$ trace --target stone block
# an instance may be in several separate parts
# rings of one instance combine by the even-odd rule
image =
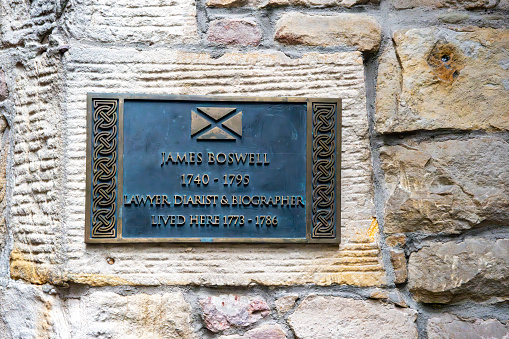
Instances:
[[[228,45],[247,45],[256,46],[260,44],[261,38],[261,32],[258,26],[253,20],[225,19],[210,21],[207,37],[207,40],[213,43]]]
[[[445,313],[445,314],[432,318],[428,320],[427,329],[429,339],[493,339],[497,338],[504,339],[509,338],[509,324],[503,324],[499,321],[495,319],[489,319],[485,320],[481,319],[460,319],[454,315]]]
[[[404,251],[401,250],[391,249],[390,252],[391,261],[393,265],[395,275],[395,279],[394,283],[397,284],[405,283],[407,279],[407,264],[405,255]]]
[[[297,294],[291,294],[293,295],[289,295],[281,297],[275,300],[275,305],[276,309],[279,314],[284,314],[290,310],[295,304],[295,303],[299,297],[299,295]]]
[[[42,334],[45,326],[44,314],[46,310],[45,300],[42,292],[40,288],[20,283],[12,283],[5,286],[0,286],[0,329],[1,337],[6,339],[19,338],[35,338]]]
[[[140,0],[136,1],[124,0],[113,1],[109,0],[86,0],[73,3],[71,8],[64,12],[63,19],[65,23],[65,37],[82,42],[87,42],[107,44],[134,45],[163,45],[187,43],[194,43],[199,41],[197,29],[196,10],[196,0]]]
[[[313,7],[341,7],[350,8],[355,6],[367,4],[369,3],[378,4],[380,0],[207,0],[207,6],[211,7],[228,8],[239,7],[260,8],[275,7],[290,6]]]
[[[494,0],[455,0],[451,1],[447,0],[389,0],[389,3],[397,9],[405,9],[422,7],[427,8],[453,8],[476,9],[485,9],[492,8],[497,6],[498,1]]]
[[[221,332],[232,327],[247,327],[270,314],[270,308],[264,299],[260,297],[248,298],[250,297],[235,295],[222,295],[209,297],[200,301],[203,310],[202,317],[208,329],[215,333]]]
[[[134,285],[148,286],[171,285],[238,286],[264,285],[279,286],[314,284],[320,285],[343,284],[362,286],[380,286],[386,281],[378,243],[369,236],[359,238],[358,234],[369,234],[374,213],[371,159],[369,145],[363,60],[360,51],[328,54],[308,53],[295,60],[277,52],[229,53],[217,58],[205,53],[181,52],[171,48],[138,49],[112,46],[100,47],[72,42],[63,62],[42,57],[17,70],[15,91],[11,90],[16,109],[12,174],[13,178],[11,218],[14,250],[11,255],[10,277],[40,284],[48,283],[61,284],[73,282],[95,286]],[[84,240],[86,177],[86,92],[104,93],[108,92],[187,95],[282,96],[337,97],[343,100],[342,158],[341,167],[341,245],[259,244],[126,244],[120,246],[85,245]],[[53,93],[66,93],[58,97]]]
[[[191,320],[191,307],[184,299],[181,292],[148,294],[140,293],[125,296],[105,291],[95,291],[78,299],[68,299],[66,303],[67,312],[72,328],[76,330],[74,337],[79,338],[123,338],[127,339],[148,338],[160,339],[197,338],[193,331]]]
[[[288,321],[297,338],[305,339],[328,338],[409,338],[418,338],[416,322],[417,312],[407,308],[398,308],[382,302],[371,300],[358,300],[340,297],[324,296],[309,296],[302,302],[293,314],[289,317]]]
[[[287,337],[284,331],[280,325],[263,325],[248,331],[243,335],[234,335],[220,336],[219,339],[286,339]]]
[[[458,233],[473,228],[494,224],[506,225],[509,218],[509,143],[502,139],[485,137],[467,140],[453,140],[437,142],[423,142],[417,145],[386,146],[381,149],[382,164],[389,192],[385,208],[385,223],[384,232],[389,233],[416,232],[435,233]]]
[[[509,298],[509,239],[468,238],[460,242],[431,243],[427,244],[420,250],[411,254],[409,259],[408,286],[415,299],[428,303],[446,303],[466,299],[485,300],[494,297]]]
[[[296,12],[286,13],[278,20],[276,27],[275,40],[281,43],[291,45],[328,46],[345,46],[354,48],[360,51],[374,51],[378,50],[381,39],[381,27],[375,18],[370,16],[359,14],[342,14],[329,16],[317,15],[309,15]]]
[[[382,57],[378,75],[377,94],[376,129],[383,133],[388,133],[421,130],[455,129],[470,130],[507,130],[509,126],[509,108],[506,98],[509,93],[509,29],[473,28],[468,31],[456,31],[448,29],[432,27],[399,31],[394,34],[395,50],[389,47]]]

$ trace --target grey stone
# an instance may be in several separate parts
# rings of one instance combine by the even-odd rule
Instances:
[[[0,101],[6,100],[9,95],[9,93],[6,82],[4,70],[0,69]]]
[[[509,324],[503,324],[499,321],[495,319],[489,319],[485,320],[479,319],[461,319],[451,314],[445,314],[428,319],[427,330],[429,339],[505,339],[509,338]]]
[[[423,142],[417,145],[386,146],[381,149],[382,167],[384,171],[389,193],[385,209],[385,224],[384,231],[388,233],[414,232],[437,233],[459,233],[465,230],[495,224],[506,224],[509,219],[509,143],[501,139],[491,138],[478,138],[467,140],[452,140],[440,142]]]
[[[446,303],[465,299],[486,300],[493,296],[505,298],[509,296],[509,239],[502,239],[468,238],[461,242],[429,243],[417,252],[411,254],[409,261],[408,287],[415,299],[428,303]]]
[[[297,309],[289,318],[289,323],[297,338],[303,339],[330,338],[414,338],[418,337],[416,322],[417,312],[407,308],[398,308],[392,305],[372,300],[358,300],[340,297],[324,296],[309,296],[301,303]]]
[[[484,9],[496,7],[498,0],[452,0],[454,1],[446,0],[388,0],[396,9],[404,9],[420,7],[431,8],[454,8],[477,9]]]
[[[247,45],[256,46],[260,44],[261,38],[261,31],[255,22],[250,20],[226,19],[222,19],[220,20],[215,20],[210,23],[207,37],[208,41],[215,43],[229,45]]]
[[[208,329],[215,333],[223,331],[231,327],[246,327],[254,323],[270,314],[270,308],[264,299],[260,297],[249,298],[245,296],[231,295],[223,295],[219,296],[212,296],[199,301],[203,310],[202,317]]]

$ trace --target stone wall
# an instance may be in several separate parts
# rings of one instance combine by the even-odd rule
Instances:
[[[347,338],[509,338],[509,1],[503,0],[133,0],[0,0],[0,338],[9,338]],[[339,97],[343,99],[341,185],[341,245],[145,244],[101,245],[84,244],[86,173],[86,92],[210,95]]]

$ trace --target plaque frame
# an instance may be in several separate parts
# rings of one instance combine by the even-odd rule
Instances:
[[[284,97],[251,97],[129,94],[123,93],[87,93],[86,183],[85,226],[85,243],[222,243],[322,243],[336,244],[341,242],[341,202],[342,100],[338,98]],[[124,100],[231,102],[269,102],[307,103],[306,130],[306,238],[160,238],[122,238],[122,209],[115,207],[123,205],[123,148],[124,142],[123,127]],[[333,181],[321,179],[324,170],[331,171],[325,175],[326,179],[333,175]],[[98,173],[104,176],[105,180],[94,182],[93,177],[98,177]],[[101,156],[101,152],[92,152],[99,149],[107,154]],[[325,223],[332,214],[332,222]],[[93,212],[95,206],[103,207]],[[113,164],[112,169],[105,166]],[[316,160],[320,158],[320,164]],[[92,216],[96,222],[92,222]],[[323,163],[327,164],[325,169]]]

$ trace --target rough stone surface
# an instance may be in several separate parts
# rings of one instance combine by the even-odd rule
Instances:
[[[509,324],[503,324],[499,321],[495,319],[482,320],[482,319],[462,319],[450,314],[445,314],[440,316],[429,319],[427,324],[428,338],[431,339],[505,339],[509,338]]]
[[[287,312],[292,308],[299,297],[299,295],[297,294],[291,294],[293,295],[289,295],[281,297],[275,300],[275,305],[276,309],[279,314],[283,314]]]
[[[405,254],[403,250],[390,249],[390,253],[391,261],[394,267],[395,279],[394,283],[399,284],[406,282],[407,278],[407,264]]]
[[[473,28],[465,32],[439,28],[424,28],[399,31],[394,34],[395,53],[390,47],[382,58],[378,74],[376,126],[377,130],[383,133],[418,130],[455,129],[509,130],[509,108],[506,98],[509,92],[509,29]]]
[[[417,252],[411,254],[409,261],[408,286],[416,299],[428,303],[442,303],[469,298],[474,299],[487,299],[492,296],[505,298],[509,297],[509,239],[502,239],[469,238],[460,242],[430,243]]]
[[[291,6],[314,7],[344,7],[349,8],[357,5],[361,5],[369,3],[379,3],[379,0],[207,0],[207,6],[212,7],[232,8],[233,7],[246,7],[263,8],[270,7]]]
[[[388,235],[385,240],[387,245],[391,247],[400,247],[400,248],[404,246],[406,242],[406,235],[402,234],[391,234],[393,235]]]
[[[493,0],[431,0],[388,0],[396,9],[404,9],[420,7],[437,8],[454,8],[477,9],[486,9],[496,7],[498,2],[499,1]]]
[[[358,300],[339,297],[309,296],[302,302],[294,313],[290,316],[288,321],[296,336],[303,339],[332,338],[417,338],[416,318],[417,314],[414,310],[397,308],[391,305],[371,300]]]
[[[247,20],[225,19],[220,20],[215,20],[210,23],[207,39],[211,42],[221,44],[230,45],[245,45],[258,46],[261,40],[261,33],[259,28],[254,21]]]
[[[31,64],[18,70],[16,129],[13,171],[12,228],[14,240],[11,258],[11,277],[41,284],[73,282],[95,286],[116,285],[196,285],[245,286],[255,284],[276,286],[313,283],[318,285],[347,284],[361,286],[376,286],[386,282],[378,244],[369,234],[374,213],[371,162],[369,147],[363,60],[360,52],[323,54],[309,53],[294,60],[280,53],[228,53],[216,59],[207,54],[180,52],[168,48],[144,50],[111,47],[101,48],[74,43],[61,60],[41,56],[37,66]],[[83,240],[83,228],[85,223],[86,155],[86,92],[102,93],[106,92],[197,95],[232,95],[338,97],[343,99],[341,210],[341,229],[342,245],[257,245],[241,244],[235,245],[169,244],[162,246],[156,244],[112,246],[87,246]],[[65,124],[62,123],[61,107],[65,107]],[[65,83],[60,82],[62,68],[65,73]],[[107,258],[115,258],[115,264],[109,264]],[[65,93],[60,99],[53,93]],[[65,140],[63,151],[59,140]]]
[[[376,19],[370,16],[357,14],[342,14],[330,16],[312,15],[308,15],[295,12],[291,12],[283,15],[278,21],[276,27],[275,39],[281,43],[292,45],[329,46],[339,46],[341,45],[355,48],[361,51],[375,51],[379,48],[381,37],[381,28]]]
[[[236,335],[220,336],[219,339],[286,339],[287,337],[284,331],[281,326],[277,325],[265,325],[258,327],[248,331],[243,335]]]
[[[8,97],[9,93],[5,79],[5,75],[4,71],[0,69],[0,101],[2,101],[4,100]]]
[[[66,305],[73,329],[79,329],[73,337],[78,338],[122,338],[131,339],[144,338],[165,339],[196,338],[191,325],[191,307],[184,299],[182,293],[162,293],[150,294],[140,293],[132,295],[123,296],[113,292],[97,291],[78,299],[69,299]]]
[[[48,336],[52,329],[48,317],[48,312],[50,307],[50,303],[40,288],[24,284],[16,283],[11,283],[6,286],[0,286],[0,337],[3,339],[26,338],[44,338]]]
[[[233,295],[223,295],[210,297],[199,301],[203,310],[202,316],[207,327],[211,331],[217,333],[225,330],[231,327],[246,327],[254,323],[270,314],[270,308],[264,299],[260,297],[256,297],[250,298],[245,296]]]
[[[84,41],[123,46],[127,44],[144,45],[163,45],[183,43],[193,43],[198,41],[195,0],[140,0],[136,1],[124,0],[113,1],[107,0],[83,0],[73,2],[69,9],[64,13],[62,27],[68,37],[84,42]]]
[[[386,146],[381,151],[382,167],[384,171],[389,193],[385,209],[385,232],[390,233],[413,232],[427,232],[458,233],[468,229],[495,224],[507,225],[509,218],[509,143],[501,139],[487,138],[477,138],[468,140],[452,140],[440,142],[426,142],[416,145]]]

